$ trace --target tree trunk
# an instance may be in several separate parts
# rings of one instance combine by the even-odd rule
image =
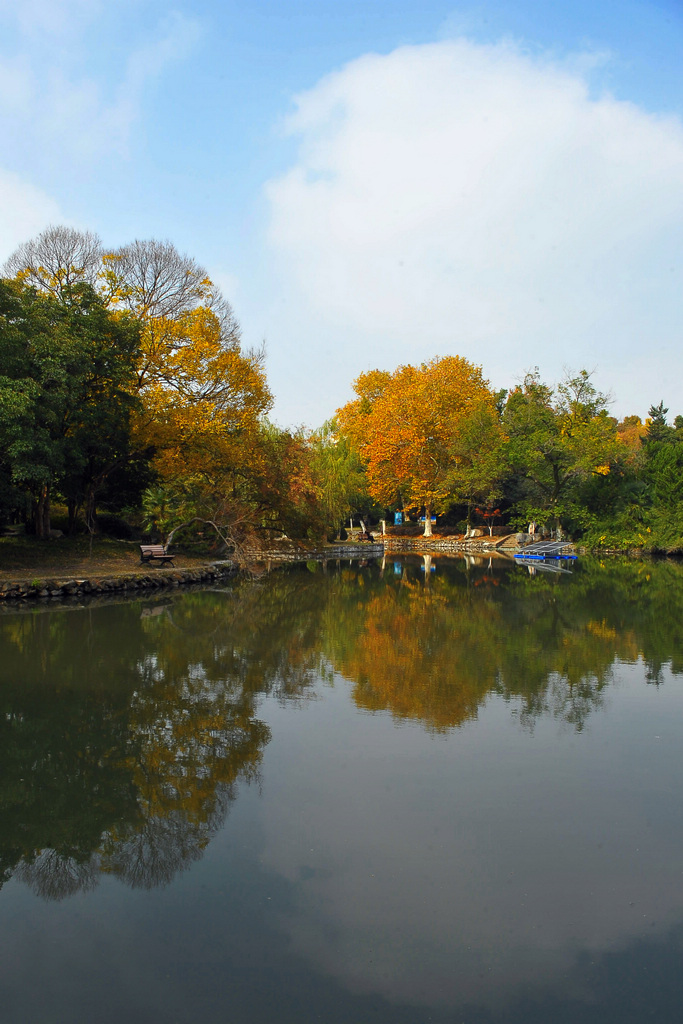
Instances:
[[[34,518],[35,535],[40,539],[49,539],[50,531],[50,485],[46,484],[40,489],[35,507]]]
[[[86,495],[85,510],[86,525],[90,534],[94,533],[95,529],[95,517],[96,509],[95,492],[94,487],[89,487]]]
[[[425,511],[425,520],[424,537],[432,537],[431,511],[430,506],[426,506]]]
[[[74,498],[69,498],[67,502],[68,514],[68,535],[73,536],[75,532],[78,509],[78,504]]]

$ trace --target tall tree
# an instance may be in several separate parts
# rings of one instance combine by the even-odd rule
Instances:
[[[378,371],[361,375],[354,385],[358,398],[339,411],[340,425],[356,446],[367,468],[370,494],[388,507],[425,510],[425,536],[431,536],[431,513],[444,511],[453,500],[459,467],[475,456],[472,450],[465,451],[465,428],[476,411],[495,410],[495,396],[482,376],[481,369],[459,356],[432,359],[418,367],[402,365],[392,375]]]
[[[522,515],[557,523],[570,512],[578,484],[594,475],[609,474],[615,462],[624,456],[626,446],[616,432],[616,421],[607,414],[607,398],[596,390],[587,371],[582,370],[577,376],[565,378],[555,390],[542,382],[537,371],[526,375],[522,386],[511,391],[504,411],[503,424],[509,438],[509,456],[511,467],[526,483],[526,495],[517,505]]]
[[[141,354],[137,369],[137,387],[143,407],[134,432],[141,448],[151,445],[156,452],[154,466],[166,491],[175,495],[171,508],[181,494],[180,508],[204,518],[244,520],[244,508],[238,495],[244,478],[257,469],[254,454],[262,418],[273,403],[264,374],[264,352],[241,349],[240,329],[230,304],[210,280],[204,267],[166,241],[138,240],[104,256],[104,277],[111,306],[125,310],[138,319],[142,327]]]
[[[508,466],[507,438],[502,426],[500,412],[497,406],[487,400],[477,403],[464,418],[459,431],[453,438],[453,459],[450,482],[453,499],[466,503],[468,534],[471,524],[471,515],[474,503],[480,503],[489,508],[501,499],[503,482]]]
[[[131,317],[110,314],[89,284],[79,283],[63,291],[60,299],[17,282],[0,281],[0,431],[5,463],[14,483],[32,496],[35,531],[40,538],[50,534],[50,497],[55,486],[79,492],[94,502],[94,494],[121,452],[129,448],[130,416],[137,401],[131,389],[138,354],[139,326]]]
[[[677,440],[675,428],[668,425],[667,420],[668,409],[664,407],[663,400],[657,405],[652,405],[649,410],[646,425],[645,443],[649,445]]]
[[[339,534],[342,524],[355,510],[365,514],[372,502],[367,489],[367,478],[357,450],[340,430],[337,418],[332,418],[311,435],[312,470],[317,486],[319,499],[327,530]]]
[[[113,252],[104,252],[97,237],[63,228],[52,228],[19,248],[8,261],[7,269],[68,309],[78,286],[94,285],[108,316],[126,323],[137,322],[138,340],[133,375],[127,385],[135,412],[132,435],[136,448],[130,452],[119,444],[121,458],[111,467],[102,456],[88,456],[92,481],[103,480],[114,472],[124,474],[132,459],[143,465],[149,452],[154,451],[154,468],[164,484],[178,491],[180,477],[187,478],[180,490],[197,494],[200,480],[202,492],[214,494],[250,470],[253,449],[261,419],[272,403],[263,368],[264,352],[241,349],[239,326],[229,303],[211,282],[204,267],[166,241],[138,240]],[[101,419],[98,434],[112,439],[118,425],[115,416],[108,425]],[[76,501],[78,471],[67,474],[69,499]],[[91,486],[85,501],[91,509],[93,490]]]

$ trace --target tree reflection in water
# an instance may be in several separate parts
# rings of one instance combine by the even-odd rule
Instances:
[[[15,872],[15,877],[27,884],[39,896],[46,900],[59,900],[77,893],[92,890],[97,886],[99,879],[99,859],[94,856],[83,862],[49,848],[41,851],[31,859],[21,859]]]
[[[492,693],[503,697],[527,728],[549,713],[578,731],[603,699],[615,661],[645,660],[648,680],[659,682],[665,663],[679,673],[683,591],[680,565],[625,562],[583,564],[572,577],[530,576],[506,564],[469,558],[454,562],[405,559],[396,566],[296,567],[226,591],[176,594],[160,603],[94,604],[83,609],[55,608],[2,615],[0,629],[0,883],[13,875],[46,899],[58,899],[93,888],[104,873],[143,889],[166,884],[199,858],[223,823],[242,783],[257,781],[269,730],[257,715],[262,694],[286,701],[305,699],[337,673],[351,681],[353,701],[362,709],[420,721],[431,732],[453,730],[472,719]]]

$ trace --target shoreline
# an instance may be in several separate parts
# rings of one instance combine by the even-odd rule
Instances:
[[[109,572],[86,575],[82,573],[37,573],[30,577],[18,574],[13,579],[0,581],[0,604],[15,602],[47,603],[72,597],[99,596],[106,594],[124,594],[167,589],[195,584],[208,584],[233,577],[253,563],[275,563],[319,561],[342,558],[380,558],[384,553],[384,545],[365,543],[323,548],[261,551],[247,551],[245,561],[221,560],[189,568],[176,568],[169,566],[159,566],[151,570]]]
[[[472,538],[466,541],[452,537],[386,537],[381,541],[330,545],[309,549],[292,545],[292,549],[246,550],[242,561],[220,560],[189,568],[158,567],[153,570],[98,573],[86,576],[82,574],[50,573],[30,578],[18,575],[10,580],[0,581],[0,605],[17,602],[44,604],[75,597],[114,595],[120,596],[192,585],[209,584],[228,579],[255,564],[264,565],[267,571],[281,564],[301,562],[321,562],[350,559],[371,559],[403,554],[482,555],[497,555],[509,559],[525,549],[523,544],[494,542],[488,537]],[[597,557],[660,558],[681,558],[681,552],[645,552],[639,549],[590,551],[567,541],[567,547],[577,554],[592,554]]]
[[[60,576],[51,575],[38,578],[13,580],[0,583],[0,602],[13,601],[33,601],[46,603],[59,599],[94,595],[131,593],[139,591],[164,589],[200,583],[210,583],[233,576],[239,569],[234,562],[220,562],[189,569],[158,568],[152,572],[130,572],[99,574],[88,577],[70,575]]]

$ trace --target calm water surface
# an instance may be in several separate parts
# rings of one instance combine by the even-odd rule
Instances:
[[[5,1024],[156,1022],[240,1024],[330,1022],[513,1024],[678,1022],[683,1004],[683,565],[583,561],[571,575],[534,574],[509,563],[408,559],[383,564],[297,567],[230,587],[132,601],[5,611],[0,620],[0,1020]]]

